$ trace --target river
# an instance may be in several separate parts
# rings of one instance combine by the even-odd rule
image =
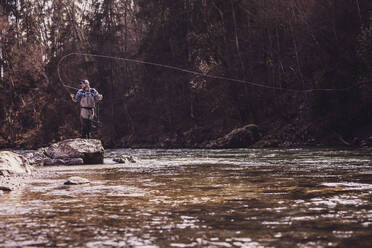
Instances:
[[[115,149],[106,151],[104,165],[81,166],[39,167],[37,172],[21,190],[0,195],[0,247],[287,247],[372,247],[372,153],[367,150],[307,149],[280,149],[184,150]],[[137,163],[127,164],[117,164],[112,161],[112,157],[124,153],[138,157]],[[72,186],[63,186],[69,176],[80,176],[90,180],[91,184]]]

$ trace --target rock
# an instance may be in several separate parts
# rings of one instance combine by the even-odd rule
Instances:
[[[48,165],[46,166],[55,165],[80,165],[84,164],[84,162],[82,158],[67,158],[61,159],[63,158],[57,159],[48,157],[44,152],[45,148],[44,148],[39,149],[39,150],[31,152],[27,152],[23,154],[29,161],[31,165],[41,166]]]
[[[52,159],[63,159],[61,160],[81,158],[84,164],[99,164],[103,163],[104,155],[104,149],[100,140],[94,139],[69,139],[53,144],[45,149],[44,152],[46,156]]]
[[[37,165],[41,166],[46,165],[73,165],[90,164],[94,164],[103,163],[103,156],[104,150],[100,140],[86,139],[70,139],[57,143],[45,148],[41,148],[36,151],[31,151],[21,152],[23,156],[27,158],[31,165]]]
[[[8,192],[12,191],[12,189],[6,186],[0,186],[0,192]]]
[[[258,141],[260,137],[260,132],[259,134],[258,126],[253,124],[249,124],[241,128],[236,129],[232,131],[226,135],[211,142],[207,145],[207,148],[244,148],[248,147]]]
[[[21,155],[8,151],[4,151],[0,152],[0,176],[2,175],[4,176],[12,174],[21,174],[25,173],[30,174],[32,168],[29,163],[27,159]]]
[[[67,178],[69,179],[63,184],[66,185],[76,185],[87,184],[91,182],[88,179],[76,176],[74,177]]]
[[[75,158],[57,159],[47,158],[43,161],[43,165],[49,166],[54,165],[82,165],[84,164],[84,160],[81,158]]]
[[[29,151],[25,153],[23,153],[23,156],[26,157],[31,165],[44,165],[44,161],[49,158],[44,154],[44,152],[43,148],[36,151]]]
[[[123,155],[125,154],[121,155],[117,157],[114,158],[113,161],[119,163],[136,163],[137,158],[136,160],[133,156]]]

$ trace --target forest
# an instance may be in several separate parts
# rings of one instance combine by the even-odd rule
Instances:
[[[241,147],[352,146],[370,145],[372,139],[372,1],[366,0],[106,0],[1,0],[0,15],[0,148],[35,148],[80,135],[79,106],[71,101],[69,94],[75,92],[81,80],[86,79],[105,97],[97,108],[99,120],[104,124],[95,130],[95,137],[101,139],[106,147],[121,147],[202,148],[236,129],[252,124],[257,126],[259,134],[258,144],[246,143]]]

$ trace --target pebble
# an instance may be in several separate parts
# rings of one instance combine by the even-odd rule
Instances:
[[[63,184],[66,185],[76,185],[87,184],[91,182],[88,179],[80,177],[74,176],[76,177],[71,177],[67,179],[67,181]]]
[[[136,163],[136,160],[138,160],[134,157],[130,155],[129,156],[125,155],[121,155],[113,159],[114,162],[121,163],[128,163],[126,162],[132,163]]]

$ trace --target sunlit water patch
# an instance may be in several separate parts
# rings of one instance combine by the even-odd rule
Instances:
[[[283,150],[279,149],[182,150],[119,149],[106,151],[105,165],[43,167],[23,190],[0,195],[0,247],[370,247],[372,243],[372,158],[368,150],[296,149]],[[89,179],[90,184],[71,186],[62,185],[70,176],[79,176]],[[133,155],[138,159],[136,163],[117,164],[112,159],[121,154]]]

